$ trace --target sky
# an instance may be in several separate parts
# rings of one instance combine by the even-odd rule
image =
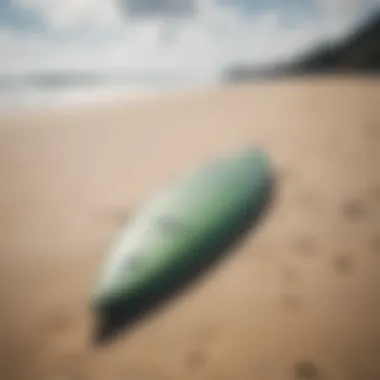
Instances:
[[[222,68],[235,63],[246,63],[259,64],[288,59],[323,40],[338,38],[345,35],[363,16],[380,7],[380,0],[160,0],[0,0],[0,73],[49,70],[88,69],[104,70],[117,69],[142,71],[167,70],[178,71],[191,70],[203,73],[214,73]]]

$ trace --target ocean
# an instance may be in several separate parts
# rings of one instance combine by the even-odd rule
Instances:
[[[18,74],[0,74],[0,111],[18,111],[22,109],[27,109],[41,107],[72,106],[86,103],[107,102],[118,100],[136,100],[165,93],[192,89],[199,86],[206,86],[215,82],[214,78],[198,72],[175,72],[171,71],[141,72],[116,70],[106,71],[81,71],[46,71]]]

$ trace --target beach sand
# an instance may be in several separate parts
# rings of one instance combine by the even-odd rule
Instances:
[[[243,380],[331,379],[336,380],[379,380],[380,375],[380,81],[375,78],[344,77],[325,77],[288,80],[207,90],[134,103],[122,103],[32,112],[0,117],[0,306],[0,380],[168,380],[172,379]],[[263,146],[271,155],[277,175],[276,197],[271,209],[262,223],[228,258],[197,282],[139,323],[133,330],[122,333],[114,343],[102,348],[92,348],[90,338],[94,321],[88,306],[88,297],[112,239],[131,211],[167,182],[176,178],[193,166],[249,145]]]

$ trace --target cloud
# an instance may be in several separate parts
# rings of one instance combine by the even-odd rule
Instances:
[[[197,0],[119,0],[121,5],[127,10],[128,14],[132,17],[151,17],[157,16],[166,18],[167,17],[191,17],[195,16],[198,12],[198,4]]]
[[[325,22],[329,28],[334,28],[334,25],[346,25],[346,26],[364,19],[370,15],[375,9],[380,10],[380,0],[316,0]]]
[[[371,9],[375,6],[379,4],[379,0],[316,0],[322,10],[325,16],[329,18],[344,17],[350,17],[358,12],[362,13],[367,11]]]
[[[184,72],[194,71],[210,76],[226,65],[237,62],[259,63],[288,58],[324,39],[339,36],[349,28],[355,15],[359,14],[360,5],[358,0],[315,0],[322,17],[308,17],[303,13],[289,13],[275,7],[265,9],[258,12],[245,12],[237,6],[220,4],[218,0],[196,0],[187,1],[173,0],[156,0],[156,6],[147,17],[142,17],[149,2],[145,0],[135,0],[141,3],[138,8],[122,11],[120,0],[13,0],[13,6],[40,14],[46,25],[45,33],[24,33],[6,28],[0,31],[0,71],[23,71],[27,70],[92,68],[97,69],[124,68],[135,70],[176,70]],[[179,20],[167,19],[167,14],[189,14]],[[342,16],[343,8],[347,10],[347,16]],[[367,0],[373,4],[380,0]]]
[[[127,24],[136,19],[144,19],[191,18],[204,19],[204,14],[217,13],[221,10],[235,10],[243,16],[251,13],[260,14],[279,11],[288,13],[303,10],[305,15],[305,9],[307,9],[310,17],[313,10],[319,12],[322,17],[323,22],[339,23],[352,21],[357,16],[370,11],[375,7],[380,5],[380,0],[310,0],[306,2],[293,1],[286,6],[277,0],[160,0],[2,0],[12,4],[14,8],[21,10],[32,10],[44,20],[45,24],[53,28],[73,28],[82,24],[92,25],[93,27],[118,25],[122,22]]]
[[[88,24],[95,26],[109,25],[123,22],[123,18],[119,6],[118,0],[13,0],[14,6],[23,9],[33,10],[39,14],[42,21],[49,27],[60,29],[66,29],[73,28],[79,25]]]

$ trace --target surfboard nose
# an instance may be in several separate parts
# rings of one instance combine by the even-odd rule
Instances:
[[[248,164],[253,165],[256,171],[260,169],[267,174],[269,174],[271,170],[270,169],[272,165],[269,155],[263,150],[259,148],[251,146],[242,151],[238,152],[234,155],[231,156],[232,159],[236,159],[243,164],[245,163]]]
[[[275,175],[273,169],[273,164],[271,159],[265,151],[259,148],[250,146],[250,147],[223,158],[226,160],[224,166],[229,173],[224,175],[229,181],[234,183],[252,194],[255,203],[264,205],[266,203],[262,198],[266,199],[271,193],[275,180]],[[260,193],[262,197],[258,196]]]

